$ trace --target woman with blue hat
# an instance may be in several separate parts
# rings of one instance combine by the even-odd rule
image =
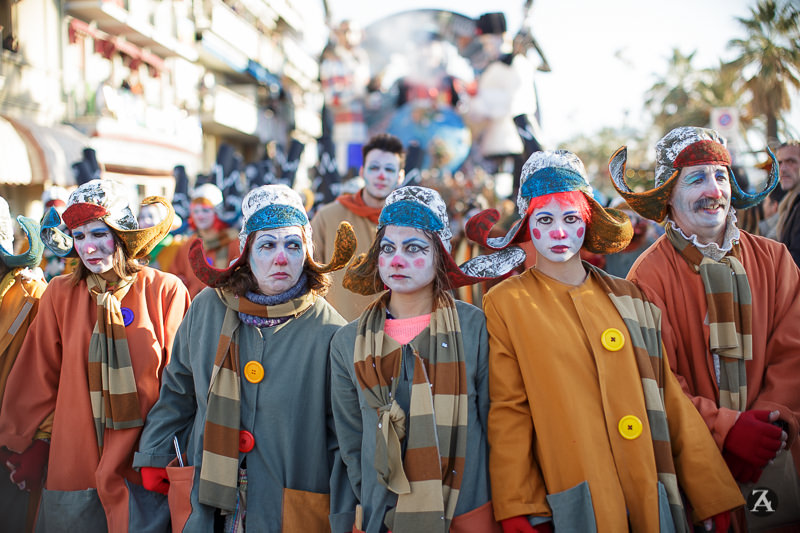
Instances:
[[[727,531],[728,510],[744,504],[737,487],[701,418],[670,370],[661,342],[660,310],[631,283],[609,275],[579,258],[582,247],[594,253],[612,253],[625,248],[634,234],[628,217],[619,211],[604,208],[593,198],[582,161],[569,151],[534,152],[522,168],[517,204],[521,219],[504,237],[486,238],[497,213],[483,212],[469,221],[467,234],[494,250],[531,239],[538,255],[535,266],[493,287],[483,299],[489,337],[489,377],[491,406],[489,415],[490,473],[495,514],[506,533],[557,531],[690,531],[683,505],[684,494],[691,505],[695,522],[713,517],[718,531]]]
[[[355,236],[349,223],[341,224],[331,263],[324,265],[313,261],[312,230],[300,195],[285,185],[265,185],[252,190],[243,199],[239,258],[225,269],[216,269],[206,261],[201,240],[195,241],[188,254],[195,274],[207,287],[196,296],[176,338],[172,360],[166,369],[160,399],[149,415],[134,462],[149,489],[169,494],[174,531],[240,532],[329,531],[330,485],[348,487],[342,470],[334,470],[337,452],[330,409],[328,356],[331,337],[346,322],[323,298],[330,283],[329,273],[345,266],[355,250]]]
[[[333,503],[331,522],[334,531],[392,532],[396,533],[460,531],[468,523],[472,531],[500,531],[492,515],[487,462],[486,418],[488,413],[487,338],[483,313],[473,306],[453,299],[449,290],[506,274],[524,260],[524,252],[514,247],[492,257],[481,256],[459,268],[450,255],[451,230],[443,200],[435,190],[410,185],[393,191],[387,198],[371,248],[350,265],[343,285],[352,291],[367,295],[382,293],[359,317],[335,334],[331,347],[333,413],[339,445],[351,486],[341,492],[332,487]]]

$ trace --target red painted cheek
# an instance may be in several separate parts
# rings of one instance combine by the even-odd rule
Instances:
[[[384,257],[380,257],[379,260],[379,266],[384,269],[386,261]]]
[[[413,262],[414,267],[418,269],[422,269],[425,265],[425,260],[421,258],[417,259],[416,258]]]
[[[584,227],[580,227],[577,231],[577,235],[579,238],[583,236],[585,232],[585,228]]]
[[[533,230],[532,228],[532,234],[535,239],[541,239],[541,234],[540,230],[534,228]]]

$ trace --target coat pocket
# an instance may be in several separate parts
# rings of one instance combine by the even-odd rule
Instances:
[[[547,495],[546,498],[552,512],[554,527],[556,531],[579,531],[587,533],[596,532],[597,528],[593,508],[592,500],[588,482],[585,481],[575,486],[562,492]]]
[[[192,512],[191,496],[195,474],[195,470],[194,466],[179,467],[174,465],[178,463],[176,458],[166,468],[167,474],[170,484],[167,496],[168,500],[173,533],[181,533]]]
[[[466,513],[453,517],[449,531],[451,533],[502,533],[502,528],[494,519],[492,503],[490,501]]]
[[[330,495],[321,493],[283,488],[282,518],[282,533],[291,533],[302,531],[312,533],[330,533],[329,515],[330,509]]]
[[[43,490],[37,526],[37,531],[42,531],[58,533],[73,533],[79,531],[106,532],[108,527],[105,513],[96,490],[92,489],[77,491],[67,491]]]

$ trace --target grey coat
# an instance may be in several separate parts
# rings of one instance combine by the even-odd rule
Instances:
[[[255,449],[239,456],[240,468],[245,460],[248,480],[246,530],[268,533],[286,531],[285,516],[291,514],[306,520],[304,530],[313,532],[321,530],[312,519],[326,519],[329,485],[348,487],[344,471],[331,471],[339,462],[331,412],[329,384],[330,369],[328,356],[330,340],[345,320],[321,297],[302,315],[278,326],[259,328],[241,324],[240,330],[241,427],[255,436]],[[213,290],[205,289],[194,300],[178,331],[171,359],[164,373],[160,398],[148,416],[133,466],[165,467],[174,457],[173,437],[177,435],[190,466],[195,466],[194,483],[191,494],[192,512],[183,531],[213,532],[215,509],[198,502],[198,489],[209,383],[226,308]],[[257,361],[264,367],[264,379],[259,383],[251,383],[243,377],[243,368],[249,361]],[[310,517],[314,510],[321,510],[320,517]]]
[[[396,505],[397,495],[387,490],[378,480],[374,465],[374,458],[378,418],[375,410],[366,405],[354,368],[354,353],[357,325],[355,320],[337,332],[331,343],[331,371],[332,405],[341,458],[345,465],[351,485],[345,490],[335,485],[331,485],[331,524],[333,533],[349,532],[353,524],[355,504],[360,503],[364,511],[363,530],[369,533],[387,532],[383,522],[385,512]],[[488,466],[487,419],[489,409],[488,370],[488,335],[482,310],[458,300],[456,306],[461,327],[465,356],[469,404],[465,469],[455,512],[456,517],[490,502]],[[403,366],[396,391],[396,398],[401,407],[408,413],[415,361],[408,344],[403,349]]]

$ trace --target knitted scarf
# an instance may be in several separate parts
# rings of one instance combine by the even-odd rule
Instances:
[[[368,206],[363,199],[363,189],[355,194],[342,194],[336,200],[357,216],[365,217],[375,224],[379,224],[379,219],[382,208],[379,208]]]
[[[299,316],[316,302],[317,297],[310,291],[299,297],[274,306],[259,305],[223,289],[216,289],[216,293],[226,308],[208,391],[207,412],[204,431],[202,460],[198,490],[200,503],[230,511],[235,509],[237,498],[240,416],[240,386],[239,329],[240,323],[239,312],[262,317]]]
[[[102,454],[105,427],[117,430],[143,426],[136,382],[132,364],[120,302],[133,284],[135,277],[129,280],[122,280],[114,286],[96,274],[90,274],[86,279],[89,292],[97,303],[97,318],[90,341],[87,369],[91,404],[98,446]]]
[[[709,331],[709,350],[718,356],[720,364],[719,379],[719,406],[741,411],[746,410],[747,398],[746,361],[752,360],[752,307],[751,292],[746,272],[739,259],[739,244],[735,244],[731,253],[718,262],[706,257],[668,223],[665,236],[696,273],[700,273],[706,296]]]
[[[432,312],[429,326],[416,339],[416,345],[411,345],[415,361],[409,413],[405,413],[395,400],[395,392],[402,365],[403,347],[385,334],[386,306],[390,296],[388,292],[368,307],[359,319],[354,354],[355,372],[367,405],[378,412],[376,435],[375,467],[379,482],[398,495],[396,507],[386,513],[384,521],[388,528],[397,533],[418,532],[447,532],[454,514],[464,469],[468,409],[466,371],[459,320],[453,299],[448,295]],[[400,441],[407,436],[408,441],[404,459]]]
[[[214,266],[217,268],[228,268],[230,260],[228,252],[228,247],[229,243],[238,238],[238,231],[234,228],[226,228],[210,237],[201,238],[198,233],[198,238],[202,239],[204,251],[208,254],[214,253]]]
[[[669,429],[664,404],[664,377],[666,372],[670,372],[668,364],[663,358],[661,334],[661,310],[654,304],[648,301],[635,285],[625,280],[616,278],[593,266],[584,262],[586,268],[596,273],[598,282],[604,289],[626,324],[630,340],[632,344],[642,384],[653,446],[658,478],[665,487],[676,532],[687,533],[691,531],[684,510],[674,464]]]

